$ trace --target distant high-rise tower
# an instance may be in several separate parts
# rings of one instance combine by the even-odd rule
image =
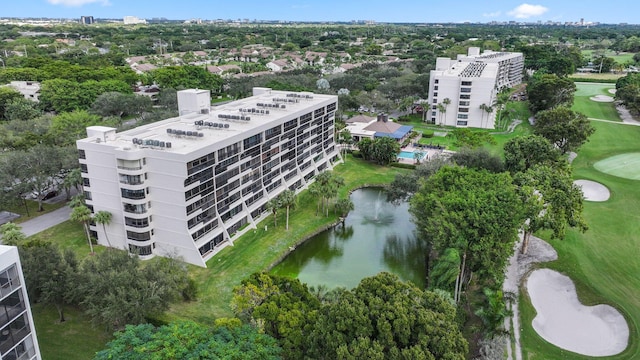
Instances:
[[[81,16],[80,21],[81,24],[88,25],[93,24],[95,21],[93,16]]]
[[[32,316],[17,248],[13,246],[0,245],[0,359],[19,359],[32,360],[41,359]]]

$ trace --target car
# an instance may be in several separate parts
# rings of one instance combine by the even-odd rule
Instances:
[[[51,190],[47,192],[46,192],[43,197],[43,198],[41,199],[46,200],[53,198],[58,195],[58,192],[55,190]]]

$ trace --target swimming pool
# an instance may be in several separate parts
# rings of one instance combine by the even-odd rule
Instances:
[[[415,160],[415,158],[414,151],[402,151],[398,154],[398,158],[413,160]],[[427,152],[422,152],[423,156],[418,160],[422,160],[427,156]]]

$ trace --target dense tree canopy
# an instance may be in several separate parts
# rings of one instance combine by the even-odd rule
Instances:
[[[77,300],[87,313],[95,322],[103,324],[110,328],[118,329],[122,328],[127,324],[136,324],[145,322],[146,318],[153,315],[158,315],[168,308],[169,303],[182,297],[182,292],[189,284],[186,269],[174,259],[166,258],[159,258],[143,266],[138,258],[130,256],[126,251],[109,249],[83,262],[80,266],[76,283],[76,292]]]
[[[530,80],[527,87],[527,93],[529,101],[529,107],[532,113],[536,113],[543,110],[551,109],[558,106],[565,105],[570,106],[573,102],[576,86],[573,81],[565,77],[560,77],[554,74],[536,74]]]
[[[578,150],[580,146],[587,142],[589,137],[595,132],[595,128],[591,124],[584,114],[574,111],[567,107],[562,106],[548,110],[542,111],[536,114],[534,126],[533,125],[534,134],[544,137],[556,147],[564,154]]]
[[[251,360],[255,359],[274,360],[280,359],[280,349],[274,339],[267,335],[258,333],[256,329],[247,325],[234,324],[209,327],[188,321],[180,321],[157,327],[149,324],[135,325],[127,325],[124,331],[117,332],[114,339],[107,344],[107,348],[97,353],[93,360],[154,360],[177,359],[220,359]]]
[[[467,344],[456,322],[456,310],[449,300],[429,291],[423,291],[408,283],[401,282],[394,274],[382,273],[364,280],[353,290],[336,289],[322,302],[297,280],[264,274],[254,274],[239,287],[234,290],[234,307],[240,316],[261,326],[266,333],[278,339],[285,359],[313,358],[318,359],[465,359]]]
[[[150,75],[150,80],[163,88],[193,88],[208,89],[215,93],[221,92],[223,82],[219,75],[212,74],[203,67],[191,66],[170,66],[154,70]]]
[[[553,166],[561,161],[559,149],[555,147],[544,137],[536,135],[529,135],[525,136],[514,137],[505,143],[504,147],[505,169],[513,173],[526,171],[535,165],[542,164]]]
[[[410,209],[420,237],[428,241],[437,255],[436,260],[448,249],[455,249],[459,253],[461,266],[457,272],[457,284],[448,284],[446,289],[458,294],[460,290],[456,289],[471,272],[478,275],[480,283],[489,284],[501,284],[504,276],[504,269],[509,257],[513,252],[513,246],[517,237],[517,231],[521,224],[521,208],[510,176],[506,173],[491,174],[485,170],[445,166],[425,181],[410,200]]]

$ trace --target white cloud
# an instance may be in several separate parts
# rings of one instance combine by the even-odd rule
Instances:
[[[508,13],[510,15],[514,17],[520,19],[524,19],[532,17],[541,15],[547,12],[549,9],[541,5],[533,5],[524,3],[520,5]]]
[[[493,18],[498,17],[502,14],[501,13],[500,11],[495,11],[497,12],[487,13],[483,13],[482,16],[485,17]]]
[[[96,3],[100,3],[104,6],[108,6],[111,5],[109,1],[110,0],[46,0],[51,4],[56,5],[60,5],[72,7],[79,7],[87,4]]]

